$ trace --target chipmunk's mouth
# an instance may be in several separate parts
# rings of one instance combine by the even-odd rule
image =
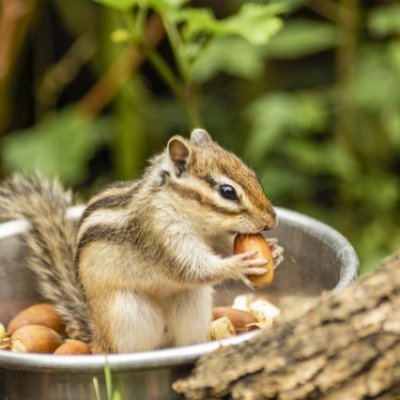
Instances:
[[[256,235],[262,233],[263,230],[259,230],[257,231],[246,231],[248,232],[240,231],[230,231],[229,233],[235,236],[238,235],[242,235],[246,236]]]

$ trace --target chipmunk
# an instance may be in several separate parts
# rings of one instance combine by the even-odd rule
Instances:
[[[276,214],[255,174],[241,159],[218,145],[204,129],[194,129],[189,139],[174,135],[169,141],[164,151],[152,158],[142,177],[138,180],[118,182],[105,187],[91,198],[78,221],[66,217],[66,210],[76,203],[70,191],[66,191],[56,182],[49,182],[41,178],[26,178],[18,175],[5,180],[0,187],[0,218],[26,218],[33,228],[24,235],[30,252],[29,266],[36,275],[40,290],[44,297],[55,304],[66,324],[69,335],[91,343],[95,352],[122,352],[145,351],[171,346],[189,345],[205,341],[211,319],[213,285],[228,279],[240,279],[250,286],[247,274],[265,274],[265,258],[250,259],[254,252],[232,255],[232,243],[236,233],[255,233],[276,227]],[[280,262],[281,252],[275,251],[274,256]]]

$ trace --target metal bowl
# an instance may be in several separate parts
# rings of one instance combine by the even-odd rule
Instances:
[[[80,356],[60,356],[37,354],[24,354],[0,351],[0,398],[9,400],[48,399],[66,400],[97,399],[92,378],[97,378],[104,398],[106,391],[104,384],[104,369],[106,362],[111,370],[113,387],[121,392],[123,399],[162,400],[181,398],[171,389],[171,383],[189,372],[198,357],[216,350],[221,345],[236,344],[248,339],[257,333],[251,332],[237,337],[191,346],[139,353]],[[285,260],[276,271],[274,282],[271,286],[258,292],[278,305],[284,304],[285,299],[292,298],[316,297],[325,291],[337,291],[347,286],[357,277],[358,259],[352,246],[343,236],[330,227],[316,220],[293,211],[278,208],[279,226],[272,232],[266,234],[270,237],[277,237],[280,243],[285,249]],[[17,311],[41,299],[35,289],[34,279],[25,265],[24,257],[27,253],[19,234],[29,227],[24,221],[12,221],[0,225],[0,321],[6,324]],[[234,297],[239,293],[245,293],[249,291],[243,284],[235,282],[227,282],[216,288],[215,305],[230,305]],[[71,214],[77,214],[82,210],[71,210]]]

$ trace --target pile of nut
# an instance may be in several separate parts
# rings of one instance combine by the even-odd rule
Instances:
[[[0,349],[23,353],[50,353],[66,355],[82,354],[91,354],[89,346],[84,342],[66,337],[65,332],[65,327],[58,312],[56,310],[53,305],[46,303],[38,303],[24,309],[13,317],[6,327],[0,323]]]
[[[210,340],[217,340],[258,329],[264,328],[272,326],[277,317],[280,315],[280,309],[265,299],[256,297],[252,295],[239,295],[234,300],[231,307],[217,307],[213,308],[213,318],[211,325],[209,336]]]
[[[24,309],[15,315],[6,327],[0,322],[0,350],[9,350],[20,353],[49,353],[67,355],[80,355],[91,354],[89,346],[80,340],[68,338],[65,333],[65,327],[60,316],[52,304],[45,303],[38,303]],[[212,311],[213,319],[211,323],[209,334],[209,340],[218,340],[253,330],[271,326],[280,313],[279,309],[265,299],[256,298],[252,295],[239,295],[234,300],[231,307],[214,307]]]
[[[65,326],[59,314],[53,305],[46,303],[39,303],[26,308],[21,311],[8,323],[7,328],[0,322],[0,350],[10,350],[14,352],[29,353],[50,353],[67,355],[80,354],[91,354],[89,346],[84,342],[74,339],[68,338],[65,332]],[[240,295],[235,298],[231,307],[215,307],[212,311],[213,317],[209,333],[209,340],[218,340],[253,330],[271,326],[280,313],[279,309],[263,298],[256,298],[251,295]],[[266,240],[261,234],[247,235],[238,234],[235,239],[234,246],[234,254],[253,251],[252,258],[262,257],[267,260],[266,268],[267,272],[263,275],[248,275],[249,280],[257,287],[267,286],[272,282],[274,275],[274,265],[271,250]]]

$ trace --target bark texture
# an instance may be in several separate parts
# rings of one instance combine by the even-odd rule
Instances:
[[[339,293],[330,293],[322,296],[306,311],[292,314],[279,322],[275,327],[261,332],[249,341],[236,346],[223,347],[213,354],[201,357],[189,377],[175,382],[174,389],[189,399],[209,399],[224,398],[246,400],[273,399],[286,400],[318,399],[333,400],[400,399],[400,252],[384,261],[375,273],[358,281]]]

